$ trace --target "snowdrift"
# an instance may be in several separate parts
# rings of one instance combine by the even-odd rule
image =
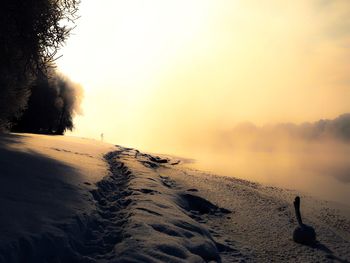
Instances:
[[[23,262],[27,263],[70,262],[86,263],[107,262],[268,262],[350,262],[350,209],[345,206],[317,199],[295,191],[266,186],[237,178],[218,176],[188,167],[184,160],[164,155],[158,156],[141,152],[137,150],[86,139],[60,136],[50,136],[11,134],[0,136],[0,263]],[[293,242],[292,235],[296,222],[292,203],[296,194],[303,198],[303,220],[316,229],[318,241],[314,246],[306,246]]]
[[[176,183],[167,177],[156,173],[156,168],[161,164],[171,161],[142,153],[136,150],[111,145],[96,141],[69,137],[10,134],[1,136],[0,151],[0,204],[3,211],[0,216],[0,227],[2,235],[0,241],[0,262],[207,262],[212,261],[221,262],[220,251],[228,248],[215,242],[209,231],[195,219],[201,214],[210,214],[214,216],[221,216],[229,212],[194,194],[192,190],[184,191],[176,188]]]

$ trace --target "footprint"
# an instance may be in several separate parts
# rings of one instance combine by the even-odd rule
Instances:
[[[159,167],[159,165],[153,162],[149,161],[140,161],[145,167],[152,168],[154,169]]]
[[[160,194],[160,192],[152,189],[142,188],[140,189],[133,189],[133,190],[141,192],[145,194]]]
[[[176,187],[176,183],[168,177],[164,176],[160,176],[162,184],[167,187],[172,189],[172,188]]]
[[[200,214],[209,214],[218,216],[222,216],[223,214],[227,214],[232,212],[227,209],[218,207],[209,201],[199,196],[190,194],[188,193],[179,194],[179,197],[178,202],[180,206],[188,211],[196,211]]]
[[[160,163],[168,163],[169,160],[161,158],[157,156],[153,157],[155,156],[149,156],[149,160],[153,162]]]

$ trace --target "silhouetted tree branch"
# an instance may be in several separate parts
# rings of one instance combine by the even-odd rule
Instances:
[[[77,18],[77,11],[80,0],[3,0],[0,4],[0,129],[4,129],[10,125],[10,120],[15,117],[19,117],[25,107],[30,94],[30,87],[39,74],[47,72],[48,68],[52,67],[57,52],[64,43],[73,27],[72,25]]]

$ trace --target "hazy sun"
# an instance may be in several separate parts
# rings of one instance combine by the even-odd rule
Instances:
[[[77,21],[77,26],[62,52],[63,56],[58,62],[59,69],[85,88],[84,108],[84,116],[77,117],[75,134],[96,138],[103,131],[108,141],[154,149],[178,146],[180,142],[203,136],[208,129],[229,127],[240,121],[248,120],[258,123],[281,121],[291,121],[298,122],[323,118],[333,118],[342,113],[350,110],[348,102],[350,98],[349,81],[347,72],[349,51],[347,47],[350,33],[344,27],[345,9],[343,4],[308,1],[296,1],[286,4],[273,0],[264,1],[252,0],[189,0],[185,1],[143,0],[133,0],[127,1],[106,0],[102,1],[82,1],[80,11],[81,19]]]

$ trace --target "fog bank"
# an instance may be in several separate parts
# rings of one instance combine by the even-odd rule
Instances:
[[[197,144],[188,147],[188,155],[198,160],[190,166],[229,176],[233,176],[256,181],[271,185],[307,192],[321,197],[346,203],[350,195],[350,114],[344,114],[332,120],[321,120],[311,123],[296,124],[290,123],[266,125],[259,127],[251,123],[242,123],[229,130],[213,133],[201,146]]]

